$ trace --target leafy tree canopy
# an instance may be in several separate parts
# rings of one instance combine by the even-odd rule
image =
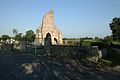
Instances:
[[[15,35],[15,40],[21,41],[22,39],[22,33],[19,33]]]
[[[0,36],[0,41],[2,39]]]
[[[12,32],[15,34],[18,34],[18,30],[14,28]]]
[[[35,38],[35,36],[34,31],[30,30],[28,30],[27,32],[26,30],[26,35],[24,37],[26,40],[30,42],[34,42]]]
[[[111,23],[109,24],[110,26],[110,28],[112,31],[113,40],[117,40],[120,41],[120,18],[116,17],[114,18],[113,18]]]
[[[10,39],[10,36],[8,35],[2,35],[1,39],[2,37],[2,40],[6,41],[4,40]]]

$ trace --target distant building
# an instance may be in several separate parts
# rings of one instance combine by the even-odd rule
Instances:
[[[51,39],[51,42],[53,45],[58,44],[62,44],[63,43],[62,39],[62,35],[60,31],[58,30],[56,25],[54,23],[54,15],[53,10],[51,10],[48,12],[43,16],[42,25],[40,26],[39,27],[36,31],[36,37],[35,41],[36,43],[44,45],[46,36],[49,35],[50,35]]]

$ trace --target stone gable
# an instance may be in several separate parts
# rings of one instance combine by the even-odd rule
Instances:
[[[39,27],[36,31],[36,40],[35,41],[40,44],[44,45],[46,36],[48,34],[50,34],[51,38],[51,41],[52,45],[58,44],[62,44],[62,35],[60,31],[59,31],[57,27],[54,23],[54,14],[53,10],[51,10],[48,12],[43,16],[42,25],[40,26]]]

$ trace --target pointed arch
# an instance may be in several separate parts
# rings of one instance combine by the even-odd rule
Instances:
[[[49,33],[47,33],[45,39],[44,43],[45,41],[45,45],[51,45],[52,44],[51,39],[51,34]]]
[[[55,38],[54,37],[55,44],[58,44],[58,40]]]

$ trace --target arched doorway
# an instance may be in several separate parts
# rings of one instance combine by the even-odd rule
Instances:
[[[55,44],[58,44],[58,40],[55,38],[54,37]]]
[[[45,45],[51,45],[52,44],[51,39],[51,35],[52,34],[48,33],[46,35],[45,41]]]

